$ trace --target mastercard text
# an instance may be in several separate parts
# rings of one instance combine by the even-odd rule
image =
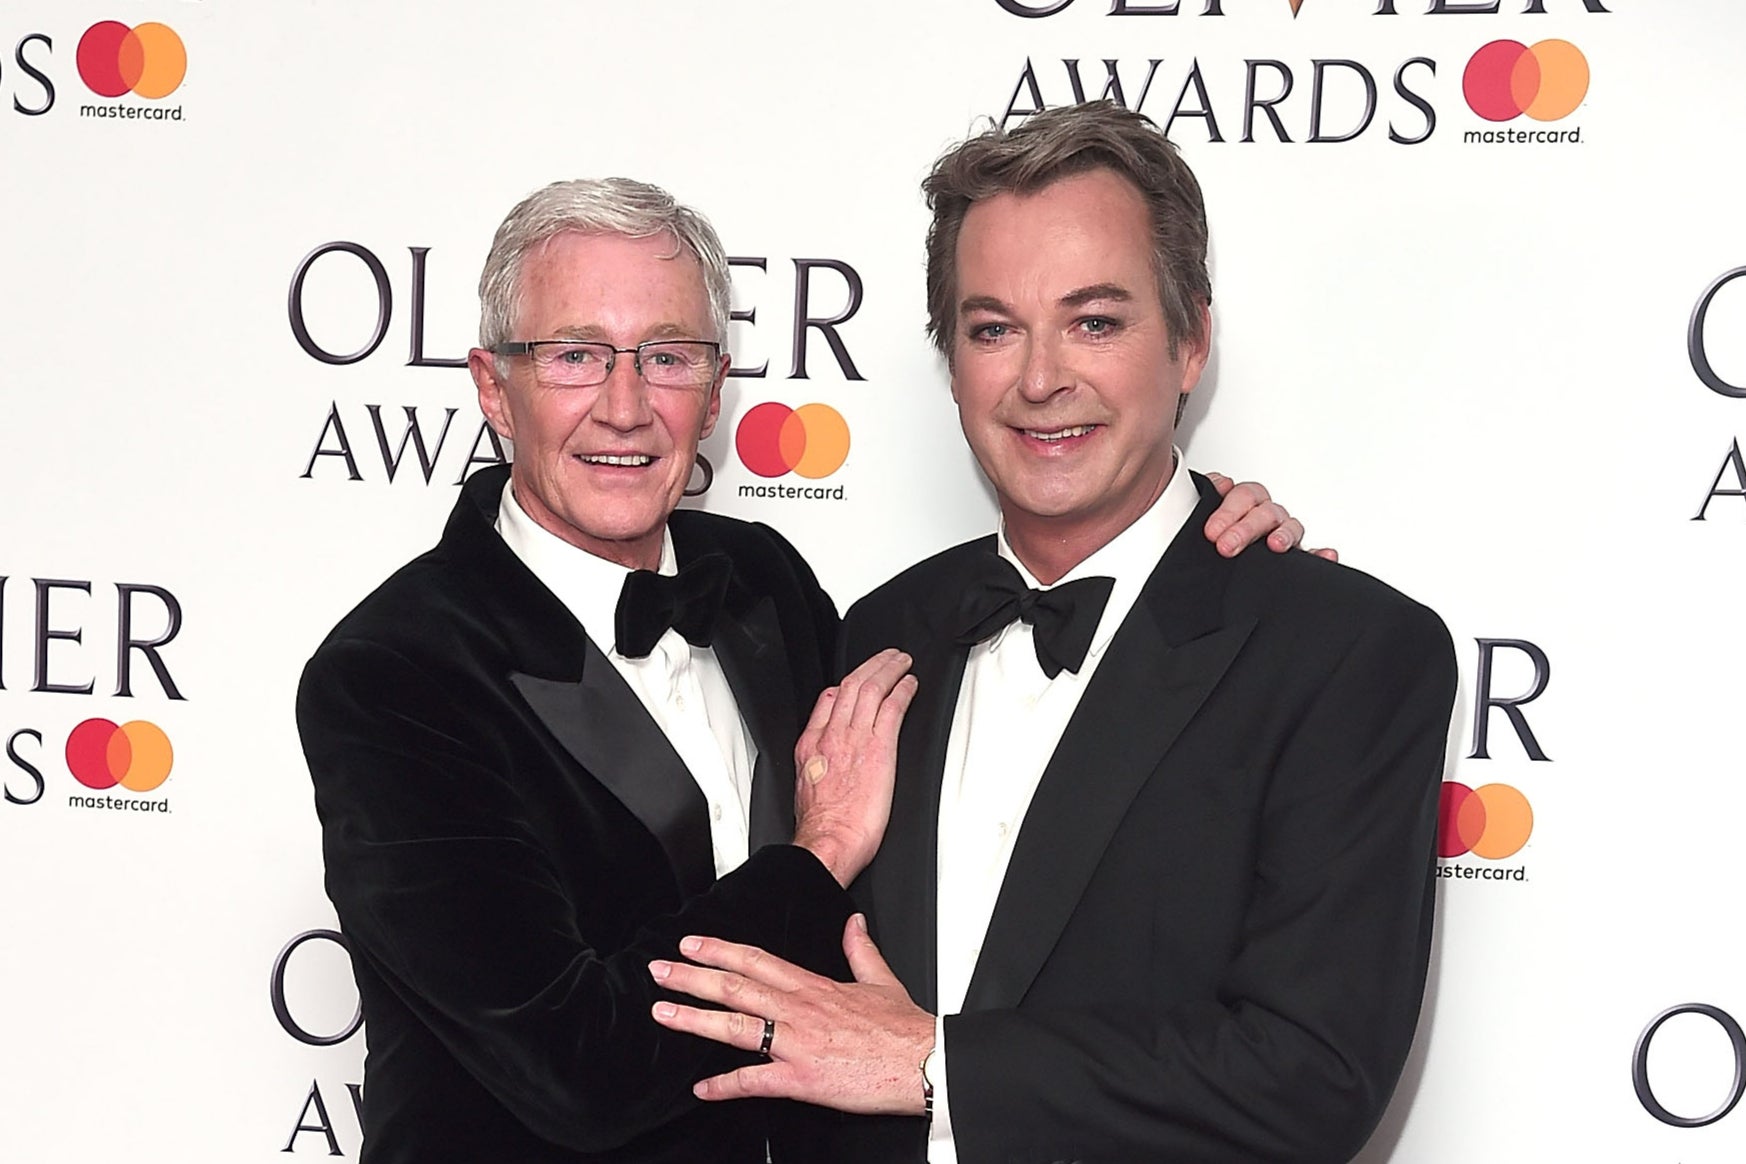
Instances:
[[[1526,866],[1506,867],[1482,866],[1444,863],[1437,867],[1437,877],[1445,879],[1475,879],[1493,881],[1523,882],[1528,880]]]
[[[70,807],[94,809],[104,809],[152,813],[170,813],[168,798],[149,800],[103,796],[70,795],[67,800]]]
[[[79,108],[80,116],[113,119],[128,119],[170,121],[183,121],[183,107],[179,105],[171,108],[148,106],[124,105],[98,105],[82,104]]]
[[[747,497],[822,500],[845,500],[845,486],[799,486],[783,484],[743,484],[738,487],[739,496]]]
[[[1582,140],[1580,127],[1561,130],[1521,130],[1513,128],[1489,130],[1471,130],[1463,132],[1463,142],[1467,144],[1516,144],[1520,145],[1539,144],[1580,144]]]

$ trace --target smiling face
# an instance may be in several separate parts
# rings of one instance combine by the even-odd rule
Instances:
[[[515,442],[512,479],[516,500],[536,523],[564,540],[598,556],[632,568],[657,568],[665,522],[680,500],[692,472],[699,441],[714,428],[729,358],[723,354],[709,383],[693,388],[653,387],[642,381],[629,354],[620,355],[606,382],[594,387],[552,387],[539,382],[529,356],[504,358],[505,376],[499,377],[493,355],[475,347],[468,356],[481,407],[496,433]],[[555,236],[526,255],[520,275],[514,339],[527,341],[557,339],[598,340],[624,349],[651,339],[722,339],[713,333],[701,264],[668,233],[645,238],[572,232]]]
[[[1152,239],[1145,203],[1131,182],[1099,168],[1058,180],[1032,194],[1003,193],[975,203],[964,218],[957,245],[957,315],[952,346],[952,386],[966,438],[997,493],[1009,540],[1020,557],[1044,583],[1053,581],[1126,528],[1159,498],[1173,471],[1171,444],[1179,397],[1193,388],[1205,366],[1207,326],[1199,337],[1180,336],[1174,355],[1152,262]]]

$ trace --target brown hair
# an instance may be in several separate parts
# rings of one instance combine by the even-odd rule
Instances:
[[[973,203],[1002,193],[1031,194],[1060,179],[1096,169],[1108,169],[1131,182],[1146,202],[1153,240],[1153,264],[1170,337],[1172,356],[1183,338],[1202,343],[1202,309],[1212,301],[1206,262],[1208,234],[1203,198],[1197,180],[1174,146],[1149,118],[1106,100],[1052,109],[1034,115],[1009,132],[996,126],[949,149],[936,163],[921,187],[933,216],[926,240],[928,334],[950,361],[958,295],[956,249],[963,220]]]

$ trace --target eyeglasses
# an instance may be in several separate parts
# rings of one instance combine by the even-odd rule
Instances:
[[[505,356],[525,355],[531,358],[537,380],[554,387],[591,387],[604,383],[615,367],[618,354],[632,354],[635,370],[652,387],[702,387],[713,381],[720,356],[720,344],[712,341],[690,340],[652,340],[624,349],[604,342],[557,340],[500,343],[491,349],[494,354]]]

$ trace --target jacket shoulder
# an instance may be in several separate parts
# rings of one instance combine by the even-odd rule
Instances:
[[[696,510],[680,510],[670,515],[669,524],[680,565],[707,552],[724,553],[731,559],[738,584],[755,595],[768,595],[784,605],[799,601],[817,609],[819,617],[835,625],[837,608],[819,583],[809,563],[785,537],[769,525]]]
[[[403,564],[366,595],[334,625],[323,645],[354,638],[391,643],[402,638],[410,642],[440,634],[447,613],[459,605],[462,584],[439,546]]]
[[[1256,610],[1276,626],[1309,637],[1382,634],[1408,642],[1421,651],[1454,659],[1450,633],[1437,612],[1378,578],[1348,565],[1329,562],[1306,552],[1274,553],[1257,546],[1233,559],[1227,601],[1231,608]]]
[[[920,610],[938,606],[943,595],[953,594],[977,557],[993,551],[994,540],[991,534],[943,550],[909,567],[880,585],[853,604],[845,617],[845,633],[853,635],[860,629],[891,629]]]
[[[474,589],[439,549],[425,553],[400,567],[343,616],[317,647],[304,670],[302,685],[354,671],[368,659],[367,669],[390,664],[401,673],[450,678],[460,672],[471,672],[482,666],[489,671],[506,673],[519,662],[511,658],[505,632],[473,595]],[[568,617],[553,597],[560,614]]]
[[[736,568],[753,571],[779,562],[791,570],[796,563],[804,565],[804,559],[788,540],[769,525],[700,510],[677,510],[669,517],[669,526],[682,561],[685,557],[710,552],[725,553],[734,560]]]

